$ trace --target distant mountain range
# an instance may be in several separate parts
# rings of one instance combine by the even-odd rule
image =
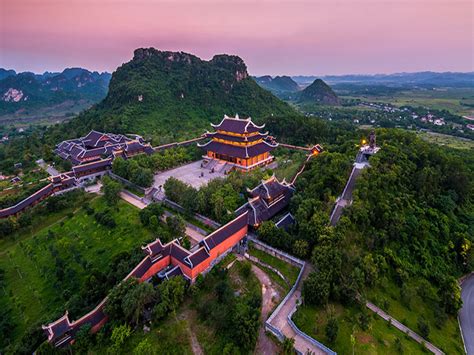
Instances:
[[[92,72],[81,68],[69,68],[60,73],[48,72],[41,74],[36,74],[29,72],[17,73],[13,70],[0,69],[0,118],[5,115],[12,119],[33,116],[42,116],[48,111],[54,116],[54,112],[60,110],[64,111],[70,109],[70,114],[75,114],[74,110],[80,108],[81,110],[101,100],[106,96],[111,75],[107,73]]]
[[[273,92],[279,93],[284,92],[295,92],[300,90],[299,85],[291,77],[287,76],[277,76],[272,78],[270,75],[265,75],[267,76],[254,77],[255,81],[262,87]]]
[[[282,99],[288,101],[302,103],[312,103],[324,105],[339,105],[340,103],[339,98],[329,85],[328,85],[321,79],[316,79],[309,85],[305,84],[305,88],[302,87],[289,76],[279,76],[273,77],[266,75],[267,76],[255,77],[254,78],[261,87],[270,91]]]
[[[296,114],[293,108],[259,86],[248,74],[246,65],[241,58],[231,55],[217,55],[207,62],[191,54],[180,52],[161,51],[153,48],[141,48],[134,51],[133,59],[119,67],[112,75],[107,96],[104,100],[70,122],[67,129],[84,132],[92,128],[100,130],[130,133],[154,134],[161,139],[171,132],[189,132],[190,135],[210,128],[209,123],[219,121],[225,114],[232,115],[238,113],[241,117],[252,116],[257,122],[265,117],[275,115]]]
[[[474,72],[459,73],[457,72],[428,72],[402,73],[367,75],[342,75],[320,76],[323,80],[331,84],[347,83],[360,84],[376,84],[392,86],[431,86],[438,87],[442,86],[461,87],[474,87]],[[318,77],[312,76],[293,76],[292,79],[302,86],[306,85],[314,81]]]
[[[327,85],[324,81],[320,79],[316,79],[313,83],[308,86],[302,91],[300,92],[298,97],[298,101],[302,103],[313,103],[327,105],[339,105],[340,103],[339,98],[329,85]]]

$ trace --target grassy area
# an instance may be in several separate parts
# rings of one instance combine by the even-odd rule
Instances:
[[[69,215],[79,210],[84,202],[92,200],[94,197],[89,194],[81,194],[77,200],[77,204],[69,206],[61,211],[44,214],[33,213],[43,208],[43,203],[36,206],[31,209],[33,215],[32,222],[30,226],[19,230],[6,238],[0,240],[0,256],[8,251],[7,250],[21,241],[32,237],[43,229],[50,227],[57,223],[59,223]]]
[[[372,302],[396,319],[410,328],[414,331],[419,333],[418,324],[418,318],[423,315],[430,329],[430,334],[428,340],[448,354],[463,353],[463,346],[458,324],[456,317],[451,316],[446,319],[441,325],[436,323],[437,312],[430,304],[422,299],[417,293],[417,280],[411,281],[408,287],[414,292],[410,297],[409,304],[404,304],[401,300],[401,289],[391,281],[386,280],[367,294],[367,298]]]
[[[292,287],[286,283],[277,273],[270,269],[261,265],[258,265],[259,269],[260,268],[267,274],[274,284],[279,285],[283,290],[286,294],[290,289]]]
[[[423,347],[407,336],[390,325],[381,318],[362,309],[358,306],[344,307],[338,304],[331,304],[327,307],[320,307],[300,306],[293,317],[294,322],[301,330],[329,347],[333,350],[340,354],[349,354],[354,352],[356,354],[419,354],[425,351]],[[334,344],[330,344],[325,333],[326,325],[331,314],[337,320],[338,328],[338,334]],[[368,323],[365,330],[361,328],[358,319],[363,311],[366,312]],[[351,341],[351,334],[355,338],[355,343],[353,348]]]
[[[429,142],[437,144],[442,146],[446,146],[452,148],[459,149],[474,150],[474,141],[472,140],[462,138],[443,134],[432,132],[418,132],[419,136],[423,139]]]
[[[341,96],[344,98],[359,98],[365,100],[390,103],[396,106],[402,106],[404,105],[428,107],[432,109],[444,110],[445,109],[460,115],[471,115],[474,113],[474,109],[465,105],[471,104],[474,97],[474,89],[470,88],[442,88],[444,89],[432,90],[420,90],[416,89],[399,92],[393,95],[388,95],[372,96],[368,95],[358,96]]]
[[[251,245],[249,247],[249,254],[257,258],[263,262],[275,268],[281,272],[287,279],[292,286],[297,279],[300,269],[290,264],[267,253],[263,251],[257,249]]]
[[[276,158],[277,164],[278,162],[278,167],[274,169],[274,173],[279,180],[282,180],[284,177],[288,181],[295,175],[300,168],[302,164],[306,158],[305,153],[300,151],[291,151],[287,149],[283,148],[279,148]]]
[[[158,354],[189,355],[193,354],[188,332],[189,322],[174,316],[170,316],[164,321],[158,325],[153,327],[148,333],[144,333],[142,329],[137,329],[123,345],[120,354],[132,354],[139,343],[144,341],[149,343],[153,350],[153,354]],[[107,348],[108,343],[100,343],[88,353],[97,354],[105,354],[111,351]]]
[[[93,269],[104,270],[115,255],[125,251],[131,251],[153,238],[152,234],[141,226],[138,215],[138,209],[120,200],[116,209],[112,209],[110,213],[116,223],[116,227],[110,228],[98,224],[93,215],[88,215],[83,208],[72,214],[57,213],[39,221],[39,225],[35,226],[3,244],[4,249],[0,255],[0,267],[5,273],[5,287],[0,294],[0,303],[9,304],[13,309],[13,322],[17,325],[13,338],[19,337],[31,323],[47,320],[64,311],[65,303],[68,299],[80,290],[85,279]],[[89,203],[97,212],[106,209],[104,198],[96,198]],[[64,277],[57,276],[59,271],[68,272]],[[82,201],[79,205],[71,206],[70,210],[81,207]],[[72,290],[71,294],[63,294],[64,289]],[[65,266],[57,265],[58,261]]]

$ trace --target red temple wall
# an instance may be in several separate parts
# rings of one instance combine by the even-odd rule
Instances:
[[[191,279],[192,279],[192,271],[190,267],[180,261],[175,258],[172,257],[171,260],[171,264],[175,266],[178,265],[180,266],[182,271],[185,275]]]
[[[193,280],[200,274],[208,269],[210,265],[213,260],[210,256],[209,258],[199,264],[192,269],[192,278]]]
[[[91,328],[91,333],[95,333],[99,331],[102,326],[107,322],[108,318],[106,315],[103,319]]]
[[[170,257],[169,255],[153,264],[145,273],[139,280],[144,281],[150,278],[164,268],[170,264]]]
[[[223,242],[214,248],[210,250],[211,260],[215,259],[221,255],[226,251],[236,245],[240,240],[244,238],[247,233],[248,229],[248,225],[245,225],[245,226],[228,238]]]

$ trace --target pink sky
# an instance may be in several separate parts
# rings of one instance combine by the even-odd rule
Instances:
[[[382,73],[409,71],[474,71],[474,0],[317,0],[313,1],[245,0],[39,0],[0,0],[0,67],[38,72],[61,70],[66,67],[79,66],[94,70],[111,71],[131,58],[135,48],[152,46],[159,49],[187,51],[207,60],[217,53],[237,54],[245,60],[251,74],[305,74]]]

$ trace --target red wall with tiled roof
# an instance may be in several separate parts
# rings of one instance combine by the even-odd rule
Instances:
[[[145,281],[150,278],[161,270],[168,266],[170,263],[170,257],[169,255],[164,257],[160,260],[154,263],[145,273],[140,279],[141,281]]]
[[[231,236],[227,238],[217,246],[210,250],[210,260],[214,260],[238,243],[240,240],[244,238],[247,233],[248,229],[248,225],[246,223],[245,226],[239,230]]]

